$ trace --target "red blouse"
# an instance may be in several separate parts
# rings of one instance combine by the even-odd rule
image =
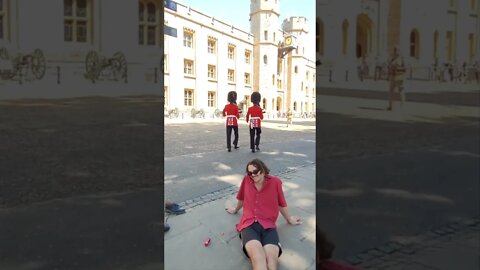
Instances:
[[[238,124],[237,119],[240,118],[238,107],[236,104],[232,104],[230,103],[225,106],[223,110],[223,115],[226,116],[226,125],[229,126],[238,126]]]
[[[252,179],[247,174],[242,181],[237,197],[238,201],[243,201],[243,214],[238,225],[236,223],[236,228],[239,232],[257,221],[261,224],[264,229],[272,228],[276,228],[276,223],[279,213],[279,207],[287,207],[287,204],[284,195],[280,178],[269,175],[265,175],[264,185],[260,191],[257,190]]]

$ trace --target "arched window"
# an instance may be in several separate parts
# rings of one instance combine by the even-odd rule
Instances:
[[[418,59],[419,57],[419,35],[418,30],[415,29],[411,31],[410,36],[410,57],[412,57]]]
[[[268,65],[268,59],[267,55],[263,55],[265,56],[263,58],[265,66],[267,63]]]
[[[344,20],[342,24],[342,53],[343,55],[347,55],[348,47],[348,38],[349,24],[347,20]]]

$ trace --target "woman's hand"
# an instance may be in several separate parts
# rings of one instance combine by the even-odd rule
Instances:
[[[236,208],[232,207],[230,208],[226,208],[225,210],[230,214],[236,214],[237,213]]]
[[[300,217],[296,216],[290,216],[288,220],[288,223],[292,225],[298,225],[302,224],[302,221]]]

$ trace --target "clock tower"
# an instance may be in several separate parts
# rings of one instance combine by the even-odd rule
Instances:
[[[272,111],[276,110],[278,97],[277,88],[277,81],[282,77],[277,74],[278,54],[278,44],[283,41],[283,34],[280,29],[279,18],[279,10],[280,0],[251,0],[250,9],[250,30],[254,37],[254,70],[253,91],[259,91],[262,96],[261,106],[268,111]],[[262,100],[266,100],[266,105],[265,107]]]

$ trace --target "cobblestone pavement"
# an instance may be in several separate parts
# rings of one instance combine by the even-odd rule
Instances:
[[[366,269],[393,269],[397,270],[404,269],[463,269],[467,270],[472,269],[478,269],[480,252],[480,217],[468,219],[464,219],[413,237],[402,238],[363,252],[359,254],[345,258],[345,262]],[[467,251],[463,249],[468,249],[474,256]],[[475,261],[475,253],[477,257]]]
[[[100,97],[61,99],[25,99],[0,102],[0,197],[0,209],[58,198],[104,193],[129,191],[141,188],[157,187],[163,184],[163,169],[158,165],[163,163],[163,125],[161,115],[163,109],[158,96],[112,98]]]

